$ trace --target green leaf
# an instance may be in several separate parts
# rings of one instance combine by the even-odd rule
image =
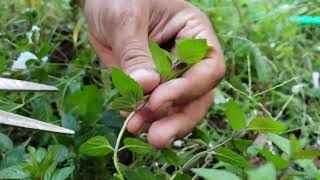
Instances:
[[[270,163],[268,163],[258,168],[252,170],[248,170],[247,172],[248,176],[248,180],[276,180],[276,177],[277,175],[275,167]]]
[[[189,175],[183,174],[177,174],[174,178],[173,180],[192,180],[192,179]]]
[[[177,51],[179,58],[180,62],[184,62],[188,64],[195,64],[204,59],[210,48],[210,46],[208,46],[207,41],[204,39],[195,39],[189,38],[187,39],[181,39],[176,41],[177,47]]]
[[[320,157],[320,151],[312,150],[300,150],[302,151],[295,152],[291,155],[292,159],[310,159],[318,157]]]
[[[143,100],[143,91],[139,84],[133,79],[121,70],[118,68],[113,67],[112,70],[111,74],[112,76],[112,81],[114,85],[121,95],[125,97],[132,97],[134,98],[136,102]]]
[[[236,130],[241,130],[245,128],[246,126],[246,118],[244,113],[241,109],[234,101],[230,100],[229,100],[226,106],[226,114],[228,122],[233,129]]]
[[[168,55],[169,53],[163,49],[162,50],[158,44],[154,42],[150,42],[149,45],[153,61],[158,71],[162,77],[166,78],[171,74],[172,70],[172,63],[170,58]]]
[[[278,169],[282,169],[288,167],[289,163],[288,161],[277,155],[273,154],[270,152],[266,150],[262,149],[258,149],[259,153],[267,159],[267,160],[272,162]]]
[[[72,167],[68,167],[57,170],[53,175],[51,179],[52,180],[64,180],[66,179],[71,175],[75,168],[73,165]]]
[[[177,167],[181,165],[181,161],[178,155],[172,150],[168,148],[164,149],[161,152],[167,161],[169,163],[176,166]]]
[[[258,77],[258,81],[264,83],[270,82],[272,79],[273,73],[272,66],[267,57],[262,55],[262,54],[259,48],[257,47],[253,47],[253,51],[255,58],[255,66]]]
[[[203,177],[206,180],[240,180],[240,178],[239,177],[235,175],[230,172],[224,170],[208,169],[204,168],[201,168],[197,169],[192,169],[193,172],[199,176]]]
[[[78,120],[73,116],[65,114],[62,117],[61,122],[62,126],[69,129],[76,131],[78,131],[80,129],[80,125]]]
[[[276,121],[270,118],[255,118],[250,122],[249,127],[252,130],[261,133],[273,133],[278,134],[286,130],[287,128],[288,127],[284,124],[278,121]]]
[[[233,140],[233,143],[237,149],[241,151],[241,152],[245,152],[247,149],[252,143],[252,142],[251,140],[236,138]]]
[[[277,174],[276,168],[270,163],[266,163],[268,164],[263,165],[258,168],[250,170],[247,171],[248,176],[248,180],[276,180]]]
[[[218,160],[229,164],[232,165],[238,166],[246,168],[246,167],[250,167],[251,165],[245,158],[241,156],[237,153],[227,148],[221,147],[223,148],[220,148],[215,151],[215,155],[216,155]]]
[[[99,157],[104,156],[112,152],[113,150],[113,149],[106,138],[103,136],[97,136],[90,139],[81,145],[79,150],[80,154],[84,154],[90,156]]]
[[[83,90],[77,91],[70,95],[67,99],[67,103],[69,104],[71,111],[82,116],[82,120],[90,124],[96,123],[95,122],[97,118],[102,112],[102,107],[103,103],[102,98],[102,94],[97,87],[93,85],[88,85],[90,86],[84,86]]]
[[[125,171],[124,172],[124,176],[129,180],[166,180],[162,177],[164,176],[155,175],[147,168],[143,167],[139,167],[134,169],[129,169]]]
[[[300,160],[296,160],[293,162],[299,166],[299,167],[303,168],[303,172],[305,176],[306,174],[306,178],[300,178],[303,179],[312,179],[312,180],[317,178],[318,175],[319,177],[319,172],[318,168],[315,164],[315,162],[311,159],[298,159]]]
[[[2,133],[0,133],[0,151],[6,152],[9,151],[13,149],[13,143],[9,137]]]
[[[130,112],[134,111],[137,107],[137,103],[139,103],[133,98],[135,97],[129,96],[124,96],[126,97],[122,96],[124,97],[118,97],[113,100],[111,104],[111,108],[115,110],[122,111]]]
[[[269,140],[270,140],[278,147],[284,152],[289,155],[290,155],[290,141],[287,139],[275,134],[269,133],[267,135]]]
[[[124,141],[125,146],[131,151],[137,153],[143,154],[147,154],[153,152],[155,149],[150,145],[138,139],[134,138],[126,138]]]
[[[292,155],[297,152],[301,151],[302,149],[300,142],[295,136],[296,135],[290,134],[290,154]]]
[[[44,180],[51,180],[53,173],[56,171],[57,163],[55,163],[51,164],[51,165],[46,171],[44,176]]]
[[[30,175],[26,172],[23,171],[22,167],[18,166],[13,166],[3,169],[0,170],[0,179],[25,179],[29,178]]]

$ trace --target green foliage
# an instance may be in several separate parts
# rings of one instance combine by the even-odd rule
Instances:
[[[153,61],[158,71],[162,77],[167,78],[172,72],[172,63],[170,57],[166,51],[166,50],[161,49],[158,44],[154,42],[150,42],[149,45]]]
[[[217,159],[223,162],[228,163],[232,165],[238,166],[246,168],[251,166],[249,162],[246,159],[235,152],[227,148],[220,148],[216,150],[214,154],[217,156]]]
[[[181,39],[176,41],[177,47],[176,47],[179,58],[180,61],[189,64],[195,64],[204,59],[210,48],[207,43],[207,40],[203,39],[195,39],[189,38],[191,39]]]
[[[161,151],[163,155],[167,161],[169,163],[176,166],[177,167],[181,165],[181,160],[177,154],[172,150],[168,148],[167,148],[165,149],[164,149]]]
[[[254,118],[250,123],[248,127],[252,130],[257,132],[264,133],[273,133],[277,134],[282,132],[286,130],[287,128],[287,126],[286,125],[282,123],[269,118]]]
[[[236,130],[241,130],[246,127],[246,119],[245,115],[238,105],[233,101],[231,99],[227,104],[226,114],[228,121],[228,122],[233,129]]]
[[[150,145],[138,139],[134,138],[126,138],[125,140],[124,138],[124,143],[125,147],[129,149],[130,151],[141,154],[147,154],[152,152],[156,150]]]
[[[121,70],[117,68],[113,67],[111,72],[112,80],[113,83],[115,87],[123,97],[132,97],[137,101],[141,101],[143,98],[143,93],[142,89],[138,83],[136,81],[126,74]]]
[[[227,171],[222,170],[210,169],[206,169],[203,168],[199,169],[193,169],[192,171],[199,175],[207,180],[223,179],[234,180],[240,180],[240,178],[233,174]]]
[[[275,167],[270,163],[266,163],[268,164],[263,165],[260,167],[256,169],[250,170],[247,171],[248,175],[248,179],[251,180],[276,180],[276,178],[277,176]]]
[[[103,136],[97,136],[90,139],[81,145],[79,149],[80,154],[97,157],[102,156],[104,156],[112,152],[113,150],[113,149],[106,138]]]
[[[155,175],[148,169],[143,167],[139,167],[132,170],[129,170],[125,172],[125,177],[126,175],[127,179],[134,180],[165,180],[165,177],[162,175]]]
[[[143,91],[139,84],[136,81],[126,74],[121,70],[117,68],[113,67],[112,70],[111,74],[112,78],[112,81],[117,90],[120,94],[121,96],[115,98],[112,103],[111,106],[113,109],[117,110],[130,112],[135,110],[137,107],[139,102],[143,100]]]
[[[97,87],[93,85],[89,85],[91,86],[84,86],[83,90],[80,90],[73,93],[68,97],[67,102],[70,106],[72,112],[80,115],[85,122],[91,124],[95,123],[96,119],[99,115],[102,109],[102,103],[101,94]]]
[[[30,175],[25,172],[22,167],[18,166],[13,166],[0,170],[0,179],[25,179],[30,177]]]
[[[12,150],[13,148],[13,143],[9,137],[4,134],[0,133],[0,151],[6,152]]]
[[[276,145],[284,152],[288,155],[290,154],[290,141],[287,139],[282,137],[275,134],[273,134],[269,133],[268,135],[268,139],[269,139]]]
[[[277,168],[282,169],[288,167],[289,163],[288,161],[277,155],[273,154],[272,153],[268,151],[263,149],[260,149],[258,150],[261,155],[264,156],[267,160],[272,162]]]

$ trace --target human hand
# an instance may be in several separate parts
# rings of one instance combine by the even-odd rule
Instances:
[[[188,134],[202,118],[206,113],[212,101],[212,90],[223,77],[225,72],[225,67],[223,59],[223,53],[209,21],[206,16],[190,4],[182,0],[87,0],[84,4],[84,9],[87,19],[89,27],[89,37],[91,42],[102,62],[108,67],[116,66],[122,69],[136,80],[141,86],[146,94],[151,93],[149,100],[145,107],[134,116],[130,121],[127,128],[129,132],[136,134],[140,133],[143,129],[148,129],[148,142],[158,148],[162,148],[171,143],[174,139],[182,137]],[[148,45],[149,39],[169,48],[168,50],[174,51],[174,47],[170,47],[170,43],[179,38],[187,38],[206,39],[209,45],[215,47],[207,55],[204,60],[194,65],[179,78],[161,83],[161,79],[152,61]]]

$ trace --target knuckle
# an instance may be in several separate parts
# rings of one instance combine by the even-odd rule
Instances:
[[[151,65],[153,64],[149,61],[150,57],[149,55],[146,51],[143,45],[139,42],[132,41],[130,42],[125,44],[121,50],[120,55],[121,65],[122,63],[123,68],[130,72],[130,71],[135,69],[138,67],[152,66]]]

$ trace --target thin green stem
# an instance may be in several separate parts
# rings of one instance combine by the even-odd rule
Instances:
[[[124,179],[123,175],[119,166],[118,159],[118,152],[124,149],[120,148],[121,141],[127,126],[132,117],[140,110],[144,107],[147,102],[148,102],[149,96],[144,100],[144,101],[135,111],[131,112],[127,118],[126,119],[118,135],[116,143],[114,150],[113,159],[114,165],[116,169],[118,176],[121,180],[125,180]]]
[[[118,159],[118,151],[120,146],[121,140],[128,124],[130,120],[135,114],[138,111],[135,111],[131,113],[130,114],[126,119],[123,125],[117,138],[116,144],[114,150],[113,159],[114,165],[116,169],[118,175],[120,179],[124,180],[124,178],[122,174],[121,170],[119,166]]]

